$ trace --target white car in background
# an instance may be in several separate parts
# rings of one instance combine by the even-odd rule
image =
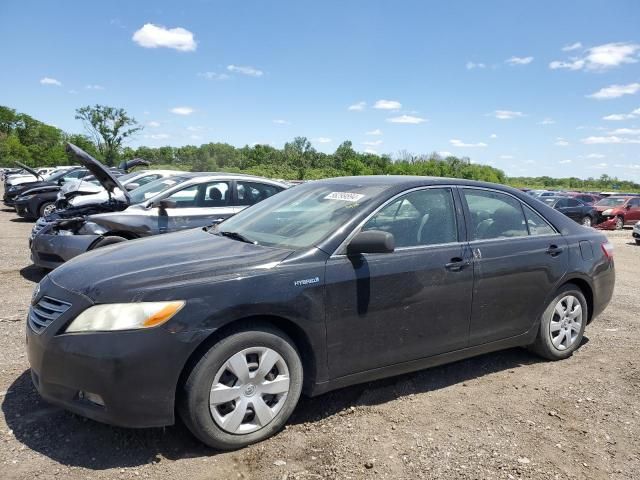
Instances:
[[[7,187],[18,185],[29,182],[46,180],[51,175],[61,170],[67,170],[73,168],[72,166],[63,166],[61,167],[43,168],[35,169],[36,176],[31,173],[27,170],[23,170],[22,173],[8,175],[5,180]],[[17,162],[20,166],[24,166]]]
[[[633,230],[632,235],[635,240],[636,244],[640,246],[640,221],[639,221],[633,226]]]

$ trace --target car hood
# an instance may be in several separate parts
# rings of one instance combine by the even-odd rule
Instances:
[[[97,193],[105,190],[104,188],[98,185],[89,182],[78,180],[67,182],[62,186],[61,190],[63,194],[72,194],[77,192],[90,193]]]
[[[68,142],[67,147],[67,152],[73,155],[76,160],[88,169],[108,192],[113,193],[116,188],[121,190],[128,202],[129,197],[125,189],[115,176],[103,165],[97,160],[87,153],[78,147]]]
[[[59,191],[60,187],[57,185],[46,185],[44,186],[39,186],[27,189],[27,190],[21,192],[21,196],[31,195],[43,193],[48,192],[52,192]]]
[[[15,163],[28,172],[35,177],[42,180],[44,178],[34,170],[27,166],[27,165],[20,163],[22,162],[15,161]]]
[[[138,166],[146,166],[150,165],[150,162],[140,158],[134,158],[134,159],[127,161],[122,161],[118,168],[126,172],[129,170]]]
[[[88,297],[94,302],[103,303],[138,301],[148,292],[167,289],[173,290],[191,284],[214,283],[225,280],[239,280],[254,271],[272,268],[291,254],[291,250],[273,248],[250,244],[217,236],[200,229],[192,230],[125,242],[86,253],[64,264],[49,274],[50,279],[60,286]]]

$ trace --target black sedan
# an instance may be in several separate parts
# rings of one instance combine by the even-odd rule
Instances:
[[[588,227],[594,225],[597,221],[598,216],[595,208],[591,205],[589,205],[576,198],[561,196],[548,196],[539,199],[576,222]]]
[[[581,344],[586,325],[602,312],[611,299],[615,278],[612,246],[602,233],[581,226],[532,197],[505,186],[455,179],[416,177],[371,176],[330,179],[302,184],[273,196],[208,229],[196,229],[127,242],[78,256],[46,276],[34,290],[27,326],[27,348],[34,385],[44,398],[79,414],[108,423],[136,428],[174,424],[176,410],[196,437],[214,448],[232,449],[265,439],[281,429],[295,408],[301,393],[316,395],[351,384],[391,376],[510,347],[527,346],[547,360],[567,359]]]

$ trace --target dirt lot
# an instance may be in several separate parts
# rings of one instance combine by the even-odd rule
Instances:
[[[303,399],[286,429],[274,438],[241,451],[218,454],[203,447],[180,425],[164,429],[132,430],[108,427],[73,415],[41,401],[31,385],[24,347],[25,318],[34,283],[43,273],[30,266],[26,239],[33,224],[19,221],[12,212],[0,209],[0,407],[0,479],[71,479],[186,478],[190,480],[240,478],[281,479],[346,478],[566,478],[623,479],[640,478],[640,249],[631,242],[630,230],[609,234],[616,247],[617,284],[614,299],[604,314],[587,329],[585,343],[570,360],[548,364],[522,349],[500,352],[409,375],[340,390],[315,399]]]

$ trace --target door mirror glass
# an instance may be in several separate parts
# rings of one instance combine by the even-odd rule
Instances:
[[[133,183],[128,183],[124,186],[127,191],[131,191],[139,187],[140,186],[138,183],[132,182]]]
[[[391,233],[378,230],[370,230],[366,231],[362,231],[355,235],[347,247],[347,254],[351,255],[369,253],[390,253],[394,251],[395,247],[395,242],[394,237]]]

